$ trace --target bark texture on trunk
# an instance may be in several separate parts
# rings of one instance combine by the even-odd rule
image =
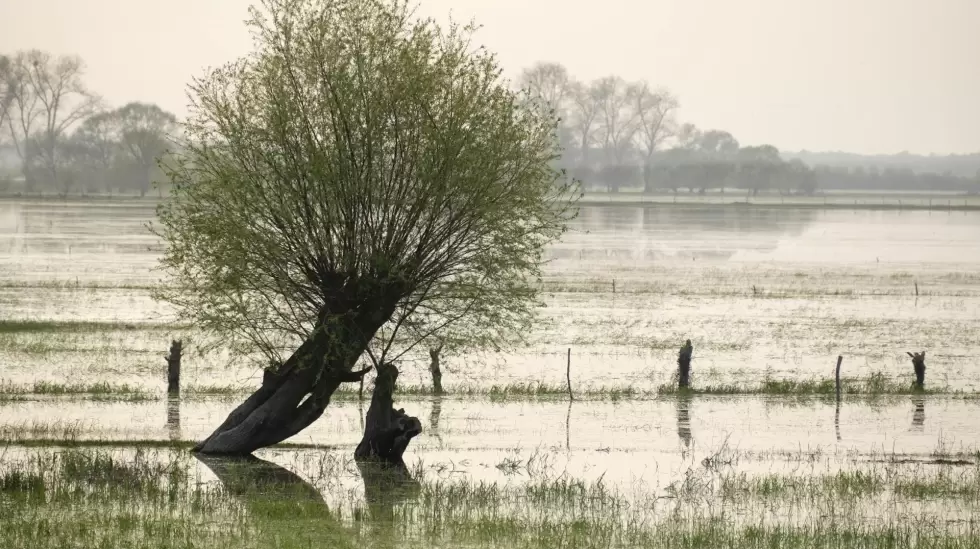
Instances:
[[[351,371],[375,333],[392,315],[399,295],[396,291],[376,285],[367,289],[341,289],[323,310],[309,338],[279,368],[265,371],[262,386],[237,407],[213,433],[194,448],[195,452],[225,455],[247,455],[258,449],[279,443],[302,431],[322,415],[332,395],[342,383],[359,382],[370,368]],[[365,292],[368,298],[360,297]]]
[[[925,363],[925,350],[919,353],[906,352],[912,358],[913,368],[916,378],[915,385],[917,389],[924,389]]]
[[[682,389],[689,387],[690,381],[690,364],[693,352],[693,348],[690,340],[688,339],[685,344],[680,350],[678,357],[678,387]]]
[[[370,461],[407,472],[407,468],[403,460],[403,455],[411,439],[422,433],[422,426],[417,418],[407,415],[403,409],[395,410],[393,406],[393,393],[399,370],[392,364],[386,363],[378,366],[377,376],[370,406],[367,413],[363,438],[355,450],[355,461]]]
[[[441,383],[442,377],[442,373],[440,367],[440,354],[442,349],[442,345],[429,349],[430,359],[430,371],[433,383],[433,391],[435,395],[443,395],[444,391]]]

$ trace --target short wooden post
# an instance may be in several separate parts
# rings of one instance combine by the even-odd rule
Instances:
[[[440,354],[443,347],[441,343],[437,347],[429,348],[430,360],[430,372],[432,377],[433,387],[433,391],[435,395],[443,395],[444,391],[441,383],[442,375],[440,364]]]
[[[570,377],[570,363],[571,349],[568,347],[567,354],[566,379],[567,381],[567,389],[570,401],[574,400],[571,384]]]
[[[842,361],[843,357],[839,355],[837,361],[835,379],[836,393],[836,397],[839,402],[841,395],[841,386],[840,373]]]
[[[178,394],[180,390],[180,373],[182,350],[182,340],[172,340],[169,354],[166,359],[168,366],[168,394]]]
[[[920,353],[907,352],[908,356],[912,358],[914,372],[916,377],[915,385],[916,389],[920,390],[924,389],[925,362],[925,350]]]
[[[693,352],[693,348],[690,340],[688,339],[679,351],[678,360],[678,389],[685,389],[689,387],[690,381],[690,365]]]

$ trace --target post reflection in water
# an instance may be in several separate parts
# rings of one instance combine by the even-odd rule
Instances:
[[[440,396],[434,396],[432,402],[432,406],[429,418],[429,430],[428,434],[436,438],[441,444],[442,440],[439,428],[439,424],[443,398]]]
[[[924,398],[920,397],[913,398],[914,408],[912,423],[912,429],[920,431],[924,429],[925,414],[924,403]]]
[[[685,451],[689,450],[693,441],[690,419],[691,395],[679,395],[676,400],[677,428],[679,438],[684,447]]]
[[[839,443],[842,440],[840,428],[840,414],[841,402],[839,397],[836,402],[835,411],[835,416],[834,423],[835,427],[836,439]]]
[[[181,440],[180,409],[180,399],[179,395],[171,394],[167,396],[166,402],[167,424],[169,439],[175,442]]]

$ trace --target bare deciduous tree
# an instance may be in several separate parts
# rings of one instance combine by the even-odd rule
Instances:
[[[29,167],[32,161],[39,161],[53,179],[57,180],[60,148],[59,141],[70,127],[98,110],[102,100],[83,85],[84,63],[76,56],[63,56],[56,58],[41,50],[30,50],[16,54],[12,61],[11,78],[13,92],[8,117],[8,127],[24,166],[24,174],[30,185]]]
[[[630,144],[637,130],[638,113],[633,107],[634,98],[639,94],[639,88],[635,85],[631,85],[621,78],[611,76],[599,80],[596,84],[596,89],[598,96],[598,109],[601,139],[608,163],[615,165],[624,165],[630,150]]]
[[[663,90],[652,91],[648,85],[644,83],[637,91],[633,98],[633,107],[636,111],[637,119],[637,128],[636,135],[644,155],[643,165],[649,164],[655,152],[676,130],[676,122],[673,117],[675,112],[679,107],[678,101],[669,91]]]
[[[168,137],[177,127],[177,117],[154,104],[130,103],[113,112],[119,126],[121,146],[138,168],[140,175],[140,191],[142,197],[150,189],[150,174],[158,159],[167,149]]]
[[[574,82],[570,88],[569,94],[571,111],[570,124],[580,147],[579,164],[588,165],[588,151],[595,141],[595,132],[599,115],[600,101],[599,91],[594,84],[585,84]]]
[[[10,58],[4,55],[0,55],[0,136],[2,136],[6,126],[11,105],[13,101],[16,83],[13,72],[13,64]]]
[[[547,62],[541,62],[523,71],[519,80],[520,87],[529,91],[532,97],[540,98],[562,118],[567,108],[567,104],[573,83],[566,68],[559,63]]]

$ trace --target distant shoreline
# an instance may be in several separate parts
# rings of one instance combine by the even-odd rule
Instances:
[[[708,201],[701,202],[695,201],[688,201],[676,202],[664,200],[599,200],[584,198],[576,202],[576,206],[601,207],[656,207],[701,208],[712,207],[725,208],[762,209],[796,209],[819,210],[923,211],[980,211],[980,202],[972,204],[968,203],[952,204],[908,204],[890,203],[878,204],[868,203],[798,202],[794,201],[784,202],[757,202],[735,201],[726,202]]]
[[[601,193],[587,193],[575,204],[580,207],[624,207],[719,208],[837,210],[894,211],[950,211],[963,212],[980,211],[980,195],[934,195],[910,193],[906,194],[840,193],[805,197],[797,196],[787,198],[768,195],[756,197],[752,200],[723,200],[719,195],[701,196],[680,195],[680,201],[674,195],[645,195],[638,193],[605,194]],[[14,193],[1,193],[0,201],[30,201],[60,203],[89,203],[129,205],[144,204],[148,206],[159,204],[162,200],[159,196],[117,195],[72,195],[62,196],[51,194],[26,195]]]

